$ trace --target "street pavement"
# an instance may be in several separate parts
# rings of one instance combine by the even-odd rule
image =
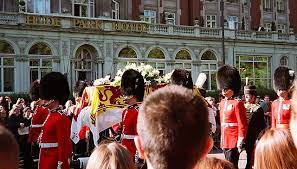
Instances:
[[[244,151],[240,154],[239,163],[239,169],[245,169],[246,161],[246,152]],[[220,152],[216,153],[212,153],[208,154],[208,157],[215,157],[221,159],[225,159],[224,156],[224,154]]]

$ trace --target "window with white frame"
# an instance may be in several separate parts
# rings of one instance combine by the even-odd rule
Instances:
[[[272,24],[271,26],[271,23],[265,23],[264,25],[265,31],[269,32],[273,31],[271,29]]]
[[[0,41],[0,92],[13,92],[14,90],[14,72],[15,68],[14,51],[11,45],[4,41]]]
[[[216,15],[206,15],[206,27],[212,28],[216,28]]]
[[[278,32],[281,33],[285,33],[286,31],[286,25],[282,24],[278,24],[277,29]]]
[[[207,78],[207,79],[203,87],[204,89],[209,90],[215,90],[217,89],[216,82],[216,74],[218,66],[217,59],[217,58],[213,51],[207,50],[209,51],[204,52],[202,56],[201,57],[201,71],[206,74]]]
[[[126,47],[124,48],[120,51],[120,52],[118,57],[119,61],[117,65],[117,70],[122,69],[128,64],[133,63],[135,63],[137,65],[141,64],[137,62],[137,55],[135,51],[135,50],[130,47]]]
[[[96,72],[97,74],[96,68],[97,64],[94,62],[94,58],[99,55],[98,54],[96,50],[93,46],[89,45],[81,45],[77,50],[75,54],[75,63],[74,68],[75,72],[75,76],[77,80],[92,80],[97,77]]]
[[[32,46],[29,51],[29,59],[30,77],[30,82],[32,82],[38,79],[40,79],[46,74],[52,71],[53,60],[52,56],[52,52],[49,46],[45,43],[41,42],[42,43],[38,43]]]
[[[172,20],[174,25],[175,25],[175,19],[176,21],[175,13],[171,12],[165,12],[165,19],[167,24],[168,22],[168,20],[171,19]]]
[[[155,24],[153,23],[156,23],[156,11],[152,10],[144,10],[144,18],[143,18],[145,22],[151,23]]]
[[[176,55],[175,60],[175,64],[174,68],[177,69],[177,68],[181,69],[185,69],[189,71],[191,71],[192,68],[191,57],[190,53],[185,49],[183,49],[179,51]]]
[[[114,0],[112,0],[112,18],[115,19],[119,19],[119,2],[118,2]]]
[[[262,0],[262,4],[264,12],[265,11],[272,11],[272,5],[271,7],[272,2],[271,1],[273,0]]]
[[[149,64],[155,68],[155,69],[159,70],[160,74],[160,75],[164,75],[165,74],[166,66],[165,60],[165,56],[163,52],[160,48],[157,48],[159,47],[153,49],[149,52],[148,57],[148,64]]]
[[[288,61],[289,63],[288,58],[287,56],[283,56],[280,60],[280,66],[284,66],[287,67],[288,65]]]
[[[227,17],[228,27],[230,29],[238,29],[238,17],[236,16],[229,16]]]
[[[284,0],[277,0],[276,4],[277,2],[277,11],[280,13],[284,13],[285,11],[285,5]]]
[[[94,15],[94,0],[74,0],[73,3],[73,14],[74,16],[87,17],[93,17]]]
[[[267,56],[258,56],[246,55],[242,55],[240,56],[236,56],[236,66],[240,72],[241,77],[243,82],[248,76],[250,82],[260,88],[271,88],[271,57]]]

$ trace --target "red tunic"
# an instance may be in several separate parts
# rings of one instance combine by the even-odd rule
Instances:
[[[271,128],[278,128],[278,124],[285,126],[285,128],[288,128],[289,126],[291,111],[291,100],[285,100],[281,101],[278,99],[274,101],[273,102],[271,108]]]
[[[63,162],[62,167],[64,169],[70,169],[69,163],[68,162],[68,158],[70,157],[72,149],[72,144],[70,138],[70,129],[71,123],[67,116],[61,114],[57,112],[54,112],[50,113],[42,129],[41,142],[41,144],[46,143],[57,143],[58,145],[57,147],[47,148],[41,148],[40,151],[40,158],[39,169],[56,169],[59,161]]]
[[[138,107],[137,105],[134,105],[130,106],[122,112],[122,133],[125,135],[133,136],[137,135],[137,121],[138,111]],[[136,147],[134,141],[134,139],[127,139],[123,138],[122,142],[121,142],[128,150],[131,154],[133,158],[133,160],[136,152]]]
[[[220,102],[220,109],[221,129],[221,147],[224,148],[233,148],[237,147],[237,143],[240,137],[241,138],[245,139],[247,128],[247,123],[246,110],[243,102],[239,100],[232,99],[228,100],[224,99]]]
[[[33,114],[31,122],[31,126],[29,134],[29,142],[32,143],[36,143],[40,134],[42,126],[48,114],[48,110],[42,107],[37,107],[34,114]]]

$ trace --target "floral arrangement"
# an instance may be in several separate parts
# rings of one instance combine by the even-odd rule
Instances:
[[[161,77],[159,81],[161,82],[159,83],[170,83],[170,81],[172,74],[174,70],[173,70],[169,73],[168,73]]]
[[[96,79],[93,84],[95,86],[103,85],[107,85],[111,83],[110,79],[110,75],[108,75],[103,78]]]
[[[161,79],[159,75],[159,71],[151,66],[152,65],[147,65],[142,63],[138,66],[134,63],[130,64],[128,64],[122,69],[118,70],[114,80],[115,81],[111,83],[114,85],[120,85],[121,81],[121,78],[124,72],[129,69],[133,69],[136,70],[141,73],[144,78],[144,80],[145,84],[150,85],[148,84],[159,83],[161,82],[160,78]]]

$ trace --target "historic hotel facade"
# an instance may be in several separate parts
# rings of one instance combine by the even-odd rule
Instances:
[[[291,25],[279,31],[278,26],[282,21],[275,22],[276,29],[263,31],[253,31],[251,17],[248,13],[239,13],[237,21],[235,17],[228,17],[229,6],[235,5],[239,2],[224,2],[227,8],[226,17],[224,45],[225,53],[223,59],[222,36],[222,30],[217,16],[213,17],[215,12],[207,8],[214,7],[209,3],[219,3],[215,0],[201,1],[194,7],[185,10],[185,6],[191,7],[190,3],[182,5],[181,0],[162,0],[152,1],[140,0],[136,1],[96,0],[26,0],[24,5],[21,0],[17,6],[9,1],[2,1],[2,13],[0,13],[0,93],[27,92],[30,84],[34,79],[39,79],[46,73],[50,71],[59,71],[66,74],[72,87],[76,80],[93,80],[109,74],[114,76],[117,70],[129,63],[145,63],[150,64],[159,70],[163,74],[170,72],[175,68],[183,68],[191,70],[194,81],[200,72],[207,73],[208,79],[204,87],[208,90],[216,90],[215,74],[218,66],[223,63],[234,65],[241,71],[242,78],[249,77],[250,81],[260,87],[271,88],[273,70],[280,65],[287,66],[295,70],[297,65],[297,38],[294,34]],[[286,25],[290,25],[290,12],[286,13]],[[134,13],[135,2],[139,8],[138,13]],[[244,15],[246,24],[238,22]],[[241,0],[240,3],[252,6],[252,4]],[[183,16],[184,11],[188,12],[187,17]],[[259,25],[264,22],[264,17]],[[192,16],[200,16],[193,19]]]

